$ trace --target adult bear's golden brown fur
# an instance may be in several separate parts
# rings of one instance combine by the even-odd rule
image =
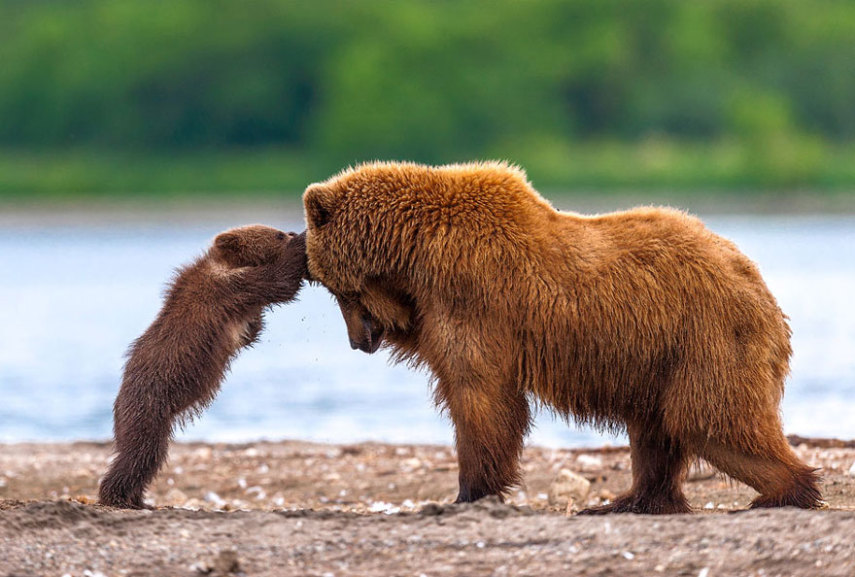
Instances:
[[[143,508],[143,493],[165,460],[175,422],[188,414],[198,413],[214,399],[231,360],[240,349],[254,343],[263,327],[263,310],[271,304],[288,302],[295,297],[306,274],[305,235],[296,236],[265,226],[253,225],[230,230],[218,235],[207,253],[178,272],[166,295],[163,307],[155,321],[131,346],[122,384],[114,406],[114,424],[116,456],[100,486],[99,497],[102,504],[128,508]]]
[[[310,276],[327,286],[341,304],[352,346],[373,353],[385,339],[398,359],[428,366],[435,378],[435,397],[454,422],[460,470],[458,502],[502,494],[520,479],[518,461],[530,423],[530,401],[544,403],[561,415],[608,429],[627,429],[633,464],[633,488],[609,505],[589,512],[677,513],[691,511],[680,487],[687,462],[698,456],[759,491],[754,507],[779,506],[818,507],[821,502],[815,472],[797,459],[784,438],[778,411],[791,352],[787,322],[753,263],[730,242],[709,231],[698,219],[672,209],[646,208],[592,217],[559,213],[532,188],[521,170],[498,162],[431,167],[413,164],[377,163],[354,167],[305,190],[304,201],[308,225],[307,248]]]

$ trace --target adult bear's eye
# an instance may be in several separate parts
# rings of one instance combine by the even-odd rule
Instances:
[[[279,240],[284,240],[286,239],[286,235],[285,233],[280,231],[276,234],[276,238]]]

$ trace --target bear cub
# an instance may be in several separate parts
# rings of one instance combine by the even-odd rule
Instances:
[[[296,235],[261,225],[252,225],[229,230],[218,235],[207,252],[191,264],[179,269],[166,292],[163,307],[154,322],[130,347],[122,384],[114,405],[115,458],[100,485],[99,499],[102,504],[125,508],[143,508],[143,493],[164,462],[175,424],[199,413],[212,402],[231,361],[239,350],[256,342],[263,327],[263,312],[271,305],[293,301],[307,274],[305,234]]]

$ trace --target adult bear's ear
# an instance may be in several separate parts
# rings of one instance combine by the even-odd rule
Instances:
[[[322,184],[312,184],[306,190],[303,197],[304,205],[307,221],[309,225],[315,228],[321,228],[330,221],[333,215],[334,195],[333,191]]]

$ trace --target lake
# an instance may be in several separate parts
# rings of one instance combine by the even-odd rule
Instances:
[[[112,403],[120,383],[125,350],[130,342],[145,330],[160,308],[162,291],[174,268],[200,254],[220,229],[250,221],[224,218],[225,222],[164,222],[66,223],[8,220],[0,231],[0,419],[0,441],[102,439],[111,437]],[[453,443],[452,425],[433,409],[428,375],[390,364],[384,350],[372,356],[350,350],[343,321],[331,297],[320,287],[306,287],[297,302],[267,314],[267,329],[254,349],[244,351],[235,362],[215,404],[176,438],[187,440],[234,441],[289,438],[345,443],[369,440],[414,443]],[[784,311],[792,318],[794,355],[782,410],[787,434],[855,438],[855,220],[852,216],[796,217],[707,217],[709,227],[736,242],[758,265]],[[529,444],[566,447],[626,442],[566,423],[546,413],[538,415]],[[290,218],[267,218],[266,223],[293,231],[303,228],[299,213]]]

